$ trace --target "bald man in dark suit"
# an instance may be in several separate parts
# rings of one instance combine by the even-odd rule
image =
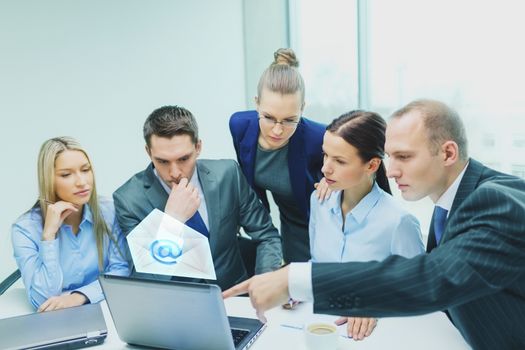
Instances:
[[[385,148],[390,157],[388,175],[395,179],[404,199],[418,200],[428,195],[436,205],[429,235],[428,254],[408,259],[394,255],[381,262],[319,263],[298,263],[274,272],[255,277],[225,292],[225,297],[248,291],[259,316],[264,319],[264,311],[285,301],[289,296],[301,300],[314,300],[314,312],[350,316],[366,315],[374,317],[416,315],[446,309],[454,324],[469,344],[476,349],[525,349],[525,200],[525,180],[497,172],[468,157],[464,127],[457,113],[441,102],[429,100],[417,100],[394,113],[387,127]],[[353,337],[359,339],[370,333],[368,329],[351,329]]]

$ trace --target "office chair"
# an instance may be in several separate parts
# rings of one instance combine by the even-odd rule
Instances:
[[[21,273],[18,269],[15,271],[0,283],[0,295],[4,294],[5,291],[12,285],[21,277]]]
[[[251,239],[240,236],[239,235],[237,239],[243,263],[247,272],[248,277],[252,277],[255,273],[256,260],[257,250],[257,245]]]

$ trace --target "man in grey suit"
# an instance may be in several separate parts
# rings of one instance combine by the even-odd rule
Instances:
[[[255,274],[272,271],[280,267],[282,259],[280,236],[271,221],[269,214],[246,181],[237,163],[232,160],[197,160],[202,148],[202,142],[198,136],[198,126],[192,113],[182,107],[174,106],[166,106],[153,111],[145,122],[143,130],[146,147],[151,162],[147,168],[132,177],[113,194],[117,217],[122,230],[126,235],[146,217],[155,207],[192,227],[209,238],[210,246],[218,283],[221,288],[227,288],[248,278],[237,243],[237,234],[241,226],[257,245]]]
[[[388,175],[395,179],[404,199],[418,200],[428,195],[436,205],[429,235],[429,253],[409,259],[398,256],[391,256],[382,262],[294,264],[275,272],[257,276],[225,292],[225,297],[248,291],[260,318],[264,318],[263,312],[290,297],[301,300],[314,300],[314,312],[351,316],[365,315],[374,317],[414,315],[446,309],[454,324],[469,344],[476,349],[525,349],[525,187],[525,180],[497,172],[468,157],[465,130],[457,113],[441,102],[429,100],[417,100],[394,113],[387,127],[385,148],[390,157]],[[359,339],[368,334],[370,330],[349,328],[350,334]]]

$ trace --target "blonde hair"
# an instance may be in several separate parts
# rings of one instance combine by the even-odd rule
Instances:
[[[303,78],[297,69],[299,63],[293,50],[289,48],[279,48],[274,54],[274,60],[270,66],[264,71],[259,81],[257,91],[258,97],[260,100],[264,87],[271,91],[283,94],[293,94],[299,91],[301,99],[301,105],[304,104],[305,90]]]
[[[103,259],[104,235],[107,235],[109,239],[116,243],[109,230],[101,214],[98,203],[95,179],[92,163],[87,153],[79,143],[74,139],[70,137],[57,137],[48,140],[43,143],[39,152],[37,166],[38,177],[39,197],[38,203],[40,207],[43,221],[46,217],[48,203],[54,203],[58,201],[55,190],[55,163],[58,156],[66,150],[82,152],[86,157],[90,165],[93,176],[93,184],[90,198],[88,202],[92,213],[94,230],[98,255],[99,270],[103,271]],[[121,255],[120,249],[117,243],[116,245]]]

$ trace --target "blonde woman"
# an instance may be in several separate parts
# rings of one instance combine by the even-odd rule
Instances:
[[[322,143],[325,126],[302,116],[305,103],[305,88],[303,79],[297,68],[299,63],[292,49],[279,49],[274,54],[274,61],[263,73],[259,81],[256,99],[256,110],[237,112],[231,116],[229,125],[238,161],[248,181],[268,210],[267,191],[271,192],[280,212],[283,256],[286,263],[308,261],[310,257],[308,226],[310,206],[310,196],[315,186],[322,178],[321,170],[322,164]],[[324,198],[327,188],[326,183],[321,180],[321,190],[318,197]]]
[[[104,298],[97,277],[101,272],[119,275],[129,275],[129,267],[124,255],[126,251],[125,242],[115,218],[113,202],[97,197],[93,168],[87,153],[76,140],[68,137],[59,137],[47,140],[41,147],[38,158],[38,171],[39,199],[31,209],[18,218],[12,227],[12,241],[15,259],[20,270],[30,303],[41,312],[98,302]]]

